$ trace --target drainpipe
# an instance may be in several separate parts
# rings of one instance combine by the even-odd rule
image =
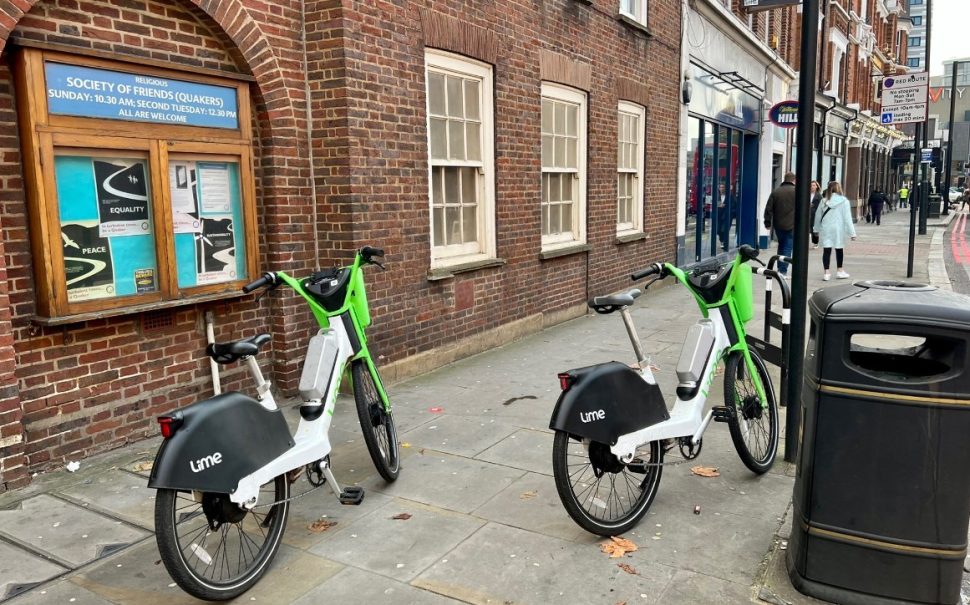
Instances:
[[[210,370],[212,377],[214,394],[217,395],[221,394],[221,386],[218,365],[215,360],[210,357]],[[206,333],[208,345],[215,343],[214,332],[214,316],[212,311],[205,311],[205,317]]]

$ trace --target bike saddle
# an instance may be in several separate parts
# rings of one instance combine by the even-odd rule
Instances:
[[[611,313],[624,307],[631,306],[634,302],[642,293],[640,289],[632,289],[626,292],[612,295],[594,297],[587,302],[589,307],[598,313],[605,314]]]
[[[243,357],[252,356],[258,353],[261,347],[271,341],[271,335],[267,333],[262,333],[251,337],[226,343],[211,343],[206,348],[206,354],[219,364],[226,364],[234,362]]]

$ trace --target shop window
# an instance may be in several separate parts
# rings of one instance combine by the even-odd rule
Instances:
[[[643,143],[645,119],[645,108],[639,105],[620,101],[618,115],[618,147],[617,151],[618,195],[617,230],[618,234],[642,232],[643,198],[644,147]]]
[[[16,78],[21,120],[20,126],[29,205],[38,323],[66,323],[92,317],[143,311],[239,294],[240,287],[256,273],[256,235],[248,84],[240,81],[25,48],[18,54]]]
[[[619,10],[621,15],[628,17],[638,23],[645,26],[647,25],[647,0],[620,0],[620,6]]]
[[[585,242],[586,118],[586,95],[580,91],[544,82],[542,87],[541,122],[541,153],[542,173],[541,226],[543,249],[547,250]]]
[[[492,70],[488,65],[447,53],[429,50],[426,54],[432,250],[432,267],[438,267],[487,259],[495,257],[494,214],[494,166],[492,118]]]

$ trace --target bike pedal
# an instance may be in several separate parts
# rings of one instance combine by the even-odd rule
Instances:
[[[732,409],[726,406],[715,406],[712,408],[713,418],[714,422],[729,422],[735,417]]]
[[[356,486],[352,487],[346,487],[341,493],[339,497],[340,503],[344,505],[359,505],[364,498],[365,493],[364,488]]]

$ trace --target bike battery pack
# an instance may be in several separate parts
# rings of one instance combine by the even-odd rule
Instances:
[[[306,401],[319,401],[325,397],[330,387],[330,382],[333,377],[339,351],[339,346],[336,333],[332,330],[322,330],[310,339],[298,388],[302,398]]]
[[[679,386],[693,389],[703,377],[703,372],[714,346],[715,340],[713,322],[708,319],[701,319],[689,329],[676,369]]]

